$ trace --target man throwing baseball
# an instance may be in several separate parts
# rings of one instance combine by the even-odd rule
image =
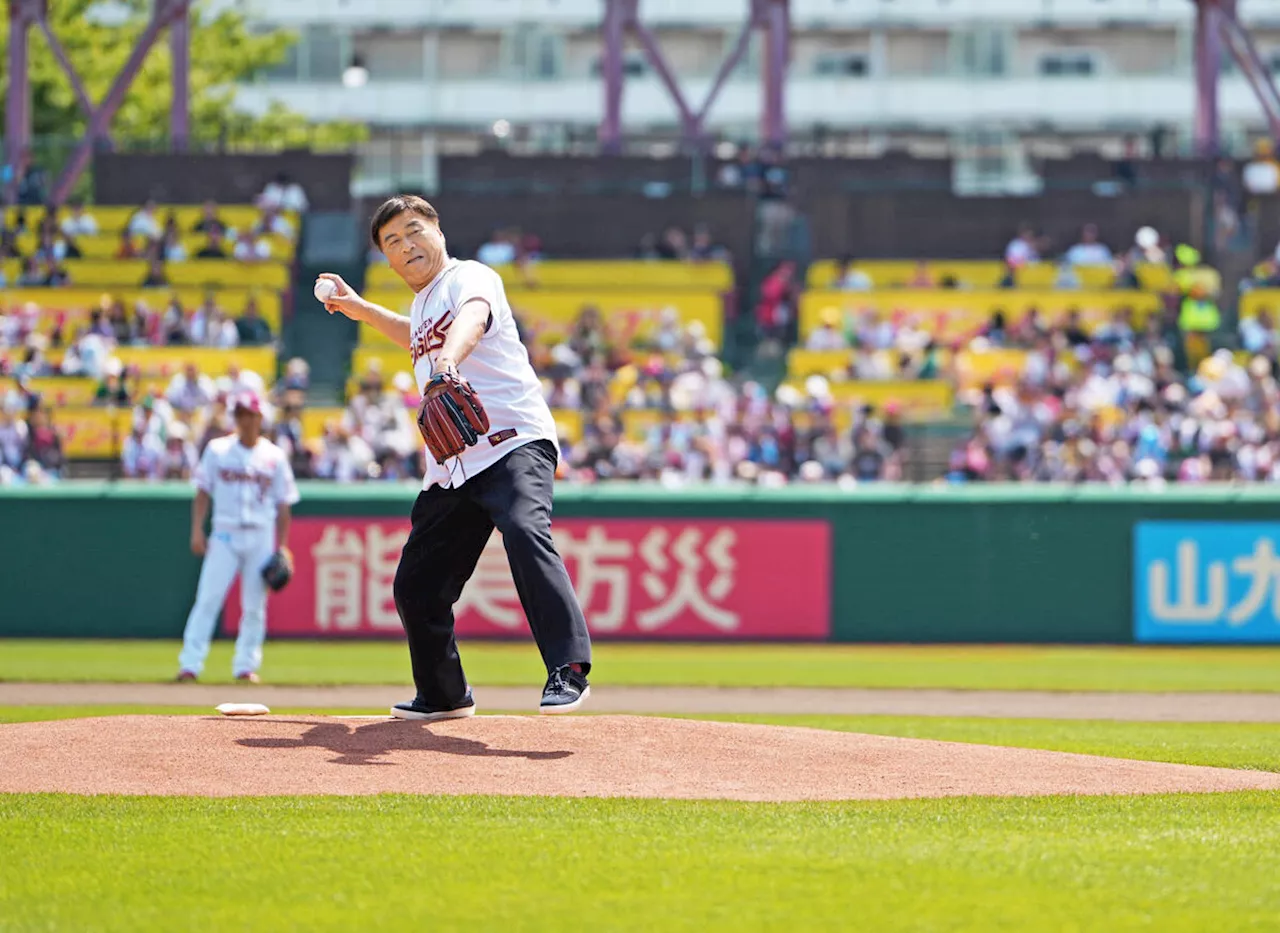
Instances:
[[[191,550],[204,558],[195,601],[186,624],[177,681],[194,681],[202,672],[214,630],[229,587],[238,575],[241,582],[242,615],[232,665],[233,675],[240,681],[257,682],[265,636],[267,587],[278,588],[287,582],[292,567],[286,546],[292,507],[300,498],[286,454],[262,435],[262,407],[256,395],[245,393],[228,400],[235,417],[235,433],[209,441],[192,479],[197,489],[192,509]],[[206,538],[204,528],[212,502],[212,534]]]
[[[495,526],[501,533],[517,592],[548,672],[539,710],[545,713],[572,712],[587,698],[591,648],[584,617],[550,533],[554,475],[559,455],[554,422],[516,327],[499,275],[483,264],[449,258],[435,208],[420,197],[400,196],[387,200],[373,216],[370,238],[416,295],[408,318],[362,299],[338,275],[324,274],[316,287],[328,310],[370,324],[409,352],[423,399],[417,417],[429,454],[424,484],[411,513],[412,526],[394,579],[394,600],[407,635],[417,696],[392,708],[393,717],[434,721],[473,715],[475,706],[455,641],[453,609]]]

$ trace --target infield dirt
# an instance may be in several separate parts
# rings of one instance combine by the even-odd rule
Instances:
[[[544,717],[492,716],[430,724],[379,719],[304,717],[121,716],[0,725],[0,792],[51,792],[205,796],[404,793],[729,799],[752,801],[875,799],[959,796],[1097,795],[1280,789],[1280,774],[1136,761],[1045,751],[834,732],[801,728],[625,716]]]

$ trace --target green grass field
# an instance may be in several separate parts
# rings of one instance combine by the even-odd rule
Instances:
[[[605,644],[596,646],[596,681],[602,684],[999,689],[1161,691],[1280,691],[1280,648],[933,646]],[[0,639],[0,681],[163,681],[176,673],[177,643],[160,641],[57,641]],[[400,641],[347,643],[282,641],[267,644],[263,676],[273,684],[402,684],[409,677],[406,649]],[[464,643],[463,654],[470,680],[482,686],[537,684],[545,676],[531,643]],[[230,643],[217,641],[203,679],[212,682],[230,682]]]
[[[464,797],[146,798],[0,794],[0,931],[19,930],[540,930],[559,927],[607,930],[1228,930],[1274,928],[1280,915],[1280,889],[1273,862],[1280,845],[1279,792],[1109,798],[959,799],[825,804],[741,804],[728,802]],[[598,683],[757,686],[783,685],[1088,690],[1280,690],[1280,651],[1273,649],[1135,649],[972,647],[605,645],[597,649]],[[725,716],[717,718],[1280,772],[1280,724],[1200,724],[892,716]],[[0,641],[0,680],[159,681],[172,675],[176,644],[159,642]],[[269,643],[264,674],[273,684],[403,683],[408,667],[401,643]],[[542,676],[535,651],[526,644],[468,644],[463,649],[472,681],[485,685],[530,684]],[[0,723],[134,712],[191,713],[190,707],[0,707]],[[206,680],[226,682],[230,645],[218,643]]]
[[[991,799],[807,805],[511,798],[326,798],[208,799],[0,797],[0,926],[7,930],[422,930],[766,930],[1222,930],[1270,927],[1280,912],[1273,857],[1280,848],[1280,795],[1248,793],[1186,797]]]

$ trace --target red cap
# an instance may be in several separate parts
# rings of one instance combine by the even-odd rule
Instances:
[[[262,410],[259,400],[255,394],[247,392],[243,392],[234,397],[233,411],[247,410],[254,413],[261,414]]]

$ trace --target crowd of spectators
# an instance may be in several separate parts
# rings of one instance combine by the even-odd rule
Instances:
[[[1096,352],[1097,344],[1086,345],[1071,363],[1051,363],[1040,378],[1026,378],[1007,388],[987,388],[975,409],[973,435],[953,452],[946,479],[955,482],[994,480],[1164,484],[1168,482],[1199,483],[1211,481],[1280,481],[1280,390],[1277,386],[1274,356],[1255,355],[1242,362],[1228,349],[1219,350],[1204,360],[1192,375],[1184,375],[1174,367],[1171,349],[1139,339]]]
[[[563,340],[534,342],[533,357],[551,407],[581,411],[582,438],[565,445],[564,476],[578,482],[623,479],[657,480],[673,484],[696,482],[749,482],[776,486],[797,479],[810,482],[901,477],[903,436],[900,412],[892,409],[879,417],[866,408],[853,413],[852,426],[840,427],[836,403],[825,380],[811,380],[804,390],[785,386],[772,394],[759,382],[732,380],[699,321],[683,325],[671,309],[659,312],[655,321],[634,320],[622,326],[606,321],[595,308],[586,308]]]
[[[1016,319],[997,309],[985,323],[962,335],[920,312],[827,308],[802,343],[809,350],[850,351],[845,380],[961,380],[957,362],[963,351],[1022,350],[1018,374],[961,390],[956,398],[969,427],[940,474],[941,482],[1024,481],[1135,483],[1280,480],[1280,388],[1277,383],[1275,318],[1266,311],[1240,323],[1239,351],[1193,352],[1186,339],[1185,300],[1212,300],[1220,283],[1205,289],[1213,273],[1196,254],[1143,227],[1127,248],[1114,252],[1089,225],[1073,244],[1054,255],[1056,288],[1080,289],[1079,268],[1111,265],[1117,288],[1136,288],[1141,264],[1167,264],[1175,286],[1156,312],[1142,316],[1123,306],[1099,327],[1087,327],[1077,310],[1050,321],[1036,310]],[[549,405],[581,425],[563,438],[562,478],[572,483],[647,479],[664,483],[856,483],[916,478],[902,409],[839,402],[827,377],[817,375],[773,389],[729,373],[700,322],[683,322],[673,308],[609,318],[588,305],[563,335],[521,326]],[[420,398],[408,372],[383,373],[376,365],[360,375],[358,389],[315,441],[304,441],[301,417],[309,381],[304,361],[292,360],[279,384],[269,390],[260,377],[234,370],[216,381],[188,366],[161,392],[140,395],[138,378],[113,359],[114,347],[135,344],[231,346],[271,341],[270,330],[253,310],[233,320],[211,295],[196,309],[124,305],[106,296],[81,326],[62,321],[47,335],[35,331],[36,308],[0,317],[0,344],[26,348],[12,375],[22,378],[61,373],[99,379],[96,403],[131,407],[130,434],[122,440],[120,472],[135,478],[185,478],[207,440],[232,428],[224,399],[243,388],[263,396],[267,434],[286,448],[297,475],[346,482],[420,477],[424,452],[411,416]],[[63,465],[60,446],[43,403],[10,392],[0,421],[0,479],[55,477]],[[801,278],[795,264],[783,261],[763,281],[755,314],[762,336],[785,347],[795,340]],[[693,262],[728,258],[705,227],[646,237],[637,254],[643,258]],[[477,258],[493,266],[534,261],[541,256],[536,236],[500,229],[479,249]],[[1045,238],[1024,226],[1005,249],[1006,287],[1018,270],[1051,254]],[[145,204],[129,223],[133,234],[153,245],[166,243],[165,226]],[[970,287],[919,264],[905,284],[916,289]],[[833,288],[858,293],[876,286],[850,259],[840,267]],[[1259,265],[1243,288],[1280,286],[1279,252]],[[62,218],[58,234],[69,239],[91,232],[92,214],[79,209]],[[251,236],[290,235],[283,216],[268,208]],[[219,224],[216,205],[208,205],[197,232],[240,241]],[[61,367],[49,366],[45,351],[64,350]]]
[[[118,358],[107,359],[92,404],[130,411],[127,433],[114,439],[119,453],[119,476],[144,480],[189,479],[201,452],[210,440],[234,430],[232,413],[227,409],[227,398],[248,391],[263,400],[265,434],[283,447],[297,468],[308,476],[314,451],[305,444],[300,420],[309,384],[309,368],[302,358],[289,361],[283,377],[269,391],[263,376],[231,364],[224,375],[214,379],[189,363],[160,389],[133,370],[122,367]],[[41,484],[59,479],[65,466],[61,439],[57,431],[58,413],[53,402],[20,378],[0,389],[0,485],[16,483]]]
[[[23,379],[57,376],[105,377],[107,364],[117,347],[184,346],[230,349],[240,346],[260,346],[274,343],[275,337],[268,322],[260,315],[255,298],[249,297],[240,315],[233,315],[220,304],[217,295],[209,292],[198,306],[187,309],[175,294],[162,305],[140,299],[130,305],[106,293],[84,319],[71,310],[59,310],[46,322],[47,311],[30,301],[6,313],[0,312],[0,348],[19,351],[6,359],[0,359],[0,375]]]
[[[649,233],[642,238],[636,249],[635,258],[645,260],[659,260],[689,262],[730,262],[732,258],[727,249],[716,242],[709,227],[704,224],[697,224],[689,234],[678,226],[667,227],[661,234]]]

